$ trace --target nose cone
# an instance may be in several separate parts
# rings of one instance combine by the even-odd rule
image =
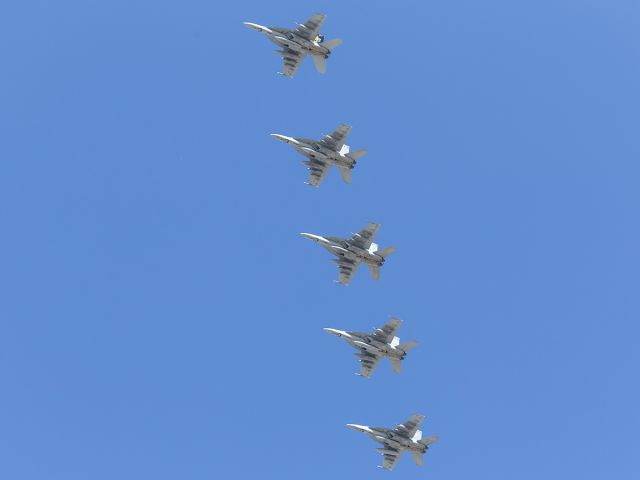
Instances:
[[[283,142],[291,144],[297,144],[300,142],[297,142],[294,138],[286,136],[279,134],[270,134],[272,137]]]
[[[369,427],[355,424],[347,424],[347,427],[357,431],[366,433],[367,432],[370,430]]]
[[[346,333],[346,332],[331,328],[324,328],[324,331],[333,335],[340,337],[344,336]]]
[[[307,233],[301,233],[301,235],[305,238],[309,239],[316,242],[321,242],[325,239],[324,238],[318,235]]]
[[[267,28],[257,24],[250,22],[243,22],[245,26],[254,30],[261,32],[268,30]]]

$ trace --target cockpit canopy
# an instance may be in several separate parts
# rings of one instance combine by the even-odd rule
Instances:
[[[315,39],[316,42],[318,43],[322,43],[324,40],[324,35],[318,34]]]

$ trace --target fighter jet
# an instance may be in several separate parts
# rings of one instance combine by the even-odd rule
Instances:
[[[393,317],[387,324],[380,328],[378,328],[371,334],[359,332],[351,332],[343,331],[331,328],[323,328],[326,332],[345,339],[349,344],[361,352],[354,354],[359,357],[361,366],[359,375],[369,379],[381,360],[385,355],[390,361],[395,372],[400,374],[401,366],[401,362],[406,356],[406,352],[418,345],[416,341],[410,341],[400,345],[400,339],[395,335],[401,324],[402,320]]]
[[[438,436],[431,436],[422,440],[422,432],[418,429],[425,417],[421,415],[415,415],[406,422],[398,425],[392,429],[380,427],[371,427],[352,424],[347,424],[347,426],[353,429],[367,434],[375,441],[381,443],[384,447],[376,449],[384,456],[383,464],[380,468],[392,470],[402,453],[406,450],[410,451],[416,465],[422,465],[423,461],[423,454],[428,450],[429,446],[437,440]]]
[[[368,152],[364,149],[351,152],[349,146],[344,144],[351,130],[350,126],[342,124],[330,135],[325,135],[322,140],[289,137],[278,134],[270,134],[275,138],[291,145],[300,153],[309,159],[302,162],[309,168],[309,180],[307,184],[317,187],[322,183],[329,169],[333,165],[337,166],[343,179],[348,184],[351,180],[351,171],[355,166],[358,159]]]
[[[326,16],[318,13],[312,16],[306,23],[300,24],[294,30],[277,27],[267,27],[249,22],[243,22],[248,27],[264,34],[273,42],[283,49],[275,51],[284,58],[284,72],[278,72],[283,75],[292,78],[306,55],[311,55],[318,72],[325,73],[326,69],[325,61],[330,55],[333,49],[342,43],[342,39],[335,39],[324,42],[324,37],[319,32]]]
[[[356,270],[360,263],[365,263],[374,279],[378,280],[380,276],[380,267],[385,263],[385,258],[395,251],[395,247],[390,247],[380,250],[377,244],[372,242],[380,226],[378,223],[369,223],[363,230],[348,239],[337,237],[324,237],[317,235],[306,233],[301,233],[302,236],[319,243],[331,253],[339,258],[333,260],[339,266],[339,278],[338,283],[345,285],[349,285]]]

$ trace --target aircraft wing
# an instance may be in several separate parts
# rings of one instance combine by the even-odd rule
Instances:
[[[335,261],[337,262],[339,269],[339,283],[340,283],[346,286],[349,285],[355,272],[359,265],[359,262],[358,262],[344,258],[341,258]]]
[[[402,322],[403,321],[397,318],[392,318],[382,327],[376,329],[372,335],[374,339],[384,343],[391,343],[397,332]]]
[[[381,224],[373,223],[369,223],[365,228],[358,233],[353,235],[352,242],[357,246],[366,250],[368,250],[373,242],[376,234]]]
[[[351,126],[342,124],[330,135],[325,135],[322,141],[323,144],[328,148],[335,151],[340,151],[344,145],[345,141],[351,130]]]
[[[382,467],[387,470],[392,470],[403,452],[387,445],[385,445],[385,451],[383,455],[384,456],[383,463]]]
[[[327,16],[317,13],[308,20],[303,24],[298,25],[296,29],[296,33],[310,41],[314,41],[319,33],[322,26],[326,17]]]
[[[309,179],[308,184],[316,187],[320,186],[324,179],[330,167],[329,164],[315,158],[313,158],[306,162],[309,172]]]
[[[293,50],[289,49],[285,49],[285,53],[283,55],[284,66],[284,70],[282,74],[290,78],[292,78],[299,67],[304,57],[304,55]]]
[[[423,415],[413,415],[410,419],[403,423],[398,425],[394,428],[394,432],[398,433],[409,438],[413,438],[415,434],[418,430],[421,424],[425,418]]]
[[[368,352],[363,352],[359,354],[361,366],[360,371],[360,375],[369,379],[377,367],[382,357],[373,354]]]

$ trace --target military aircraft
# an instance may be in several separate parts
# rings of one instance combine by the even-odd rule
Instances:
[[[371,334],[360,332],[351,332],[343,331],[331,328],[323,328],[326,332],[345,339],[349,344],[361,352],[356,354],[360,359],[361,366],[359,375],[369,379],[381,360],[385,355],[390,361],[395,372],[400,374],[401,366],[401,362],[406,356],[406,352],[415,347],[418,343],[412,340],[401,345],[399,338],[395,335],[403,320],[392,318],[382,327],[377,329]]]
[[[437,440],[438,436],[431,436],[422,440],[422,432],[418,429],[425,417],[421,415],[414,415],[406,422],[398,425],[392,429],[380,427],[371,427],[352,424],[347,424],[348,427],[367,434],[375,441],[381,443],[384,447],[376,449],[384,456],[383,464],[380,468],[392,470],[402,453],[406,450],[410,451],[416,465],[422,465],[423,461],[423,454],[428,450],[429,446]]]
[[[373,243],[374,238],[380,226],[378,223],[369,223],[365,228],[348,239],[337,237],[324,237],[317,235],[306,233],[301,233],[302,236],[319,243],[331,253],[339,257],[333,260],[339,266],[339,278],[338,283],[345,285],[349,285],[356,270],[360,263],[365,263],[374,279],[378,280],[380,276],[380,267],[385,263],[385,258],[395,251],[395,247],[390,247],[380,250],[377,244]]]
[[[334,49],[342,43],[342,39],[335,39],[324,42],[324,38],[319,32],[326,16],[316,12],[305,24],[298,24],[297,28],[291,29],[276,27],[267,27],[249,22],[243,22],[248,27],[264,34],[273,42],[283,49],[275,51],[282,56],[284,61],[284,72],[278,72],[283,75],[292,78],[306,55],[311,55],[318,72],[325,73],[326,69],[326,60]]]
[[[309,180],[307,184],[317,187],[322,183],[329,169],[333,165],[337,166],[343,179],[348,184],[351,180],[351,171],[355,166],[358,159],[367,153],[366,149],[362,149],[351,152],[349,146],[344,144],[351,130],[350,126],[342,124],[330,135],[324,135],[322,140],[289,137],[278,134],[271,134],[272,137],[289,144],[308,159],[302,162],[309,168]]]

